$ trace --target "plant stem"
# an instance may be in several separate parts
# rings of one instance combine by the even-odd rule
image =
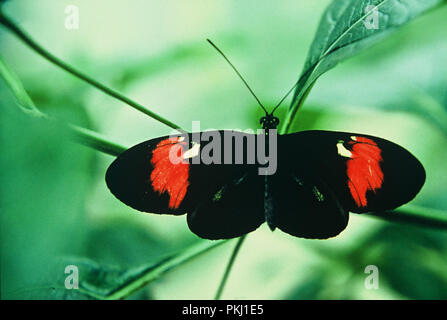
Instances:
[[[228,279],[231,270],[237,255],[247,235],[246,234],[238,238],[237,242],[232,252],[232,254],[228,263],[221,281],[217,291],[215,295],[215,300],[219,300],[221,297],[224,288]]]
[[[419,226],[428,227],[434,229],[447,230],[447,214],[445,211],[439,210],[423,207],[411,205],[407,205],[403,207],[393,210],[381,212],[371,213],[367,216],[376,217],[389,221],[394,222],[414,224]]]
[[[177,125],[170,121],[151,111],[142,105],[119,93],[77,70],[50,53],[42,47],[23,31],[10,19],[1,12],[0,13],[0,23],[14,34],[35,51],[47,60],[68,72],[78,78],[81,79],[105,93],[123,102],[158,121],[174,129],[182,129]]]
[[[108,154],[108,155],[117,156],[124,152],[127,148],[121,145],[111,141],[103,137],[97,133],[93,131],[77,126],[69,125],[68,127],[73,135],[75,141],[79,143],[94,149],[101,152]]]
[[[293,123],[295,117],[299,109],[304,103],[306,99],[313,87],[315,82],[313,82],[307,89],[303,95],[299,98],[298,102],[293,104],[289,109],[286,116],[284,123],[285,124],[281,127],[280,134],[284,134],[288,133]]]
[[[188,249],[180,254],[173,257],[160,264],[160,265],[154,268],[149,268],[149,270],[141,276],[124,285],[117,291],[106,297],[109,300],[124,299],[129,296],[160,276],[162,274],[170,270],[175,267],[185,263],[202,254],[227,242],[227,240],[221,240],[219,241],[205,241]]]

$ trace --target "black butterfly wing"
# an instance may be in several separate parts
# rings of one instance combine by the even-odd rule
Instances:
[[[409,151],[394,143],[381,138],[365,135],[352,133],[325,131],[305,131],[287,135],[281,136],[278,147],[280,159],[284,158],[285,166],[295,168],[295,173],[300,174],[305,167],[307,175],[320,179],[332,190],[343,208],[351,212],[360,213],[393,209],[406,203],[413,199],[422,187],[425,181],[425,171],[422,165]],[[300,167],[293,166],[293,159],[299,159]]]
[[[343,208],[334,193],[325,182],[303,171],[299,174],[292,172],[286,173],[282,171],[272,178],[269,186],[274,203],[274,211],[272,220],[269,224],[291,235],[298,237],[317,239],[324,239],[335,236],[345,229],[348,223],[349,214],[347,210]]]
[[[327,238],[339,234],[348,224],[348,212],[361,213],[393,209],[412,200],[420,190],[425,180],[425,171],[420,162],[410,153],[399,145],[377,137],[352,133],[325,131],[305,131],[278,137],[278,171],[272,179],[272,192],[275,202],[275,224],[282,230],[295,236],[309,238]]]
[[[222,185],[212,196],[202,200],[187,216],[188,225],[191,230],[200,237],[208,239],[225,239],[237,237],[248,233],[255,230],[265,221],[264,210],[263,192],[264,188],[261,178],[252,170],[248,170],[239,177],[233,179]]]
[[[203,159],[196,161],[204,150],[213,139],[203,142],[194,133],[175,136],[167,136],[145,141],[125,151],[109,166],[106,175],[106,182],[110,190],[119,200],[137,210],[145,212],[177,215],[188,213],[188,223],[191,230],[202,238],[213,239],[231,238],[253,231],[263,222],[262,193],[262,184],[257,184],[256,165],[234,164],[234,159],[229,162],[233,164],[225,164],[224,157],[228,150],[224,150],[224,143],[217,141],[221,150],[214,159],[216,163],[203,164]],[[228,131],[207,131],[208,136],[224,137]],[[235,131],[229,132],[238,138],[255,137],[252,135]],[[243,145],[242,151],[247,153],[247,146]],[[235,151],[233,146],[232,154],[234,158]],[[175,162],[170,161],[173,154]]]

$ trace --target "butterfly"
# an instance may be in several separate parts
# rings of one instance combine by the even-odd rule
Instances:
[[[106,183],[113,195],[128,206],[140,211],[159,214],[186,215],[189,229],[199,237],[212,240],[238,237],[253,231],[266,221],[271,230],[279,229],[293,236],[314,239],[326,239],[337,235],[347,227],[350,212],[355,213],[377,212],[394,209],[412,200],[421,189],[425,181],[425,171],[422,165],[409,151],[394,143],[378,137],[356,133],[315,130],[277,135],[276,130],[280,120],[273,113],[283,100],[270,113],[260,104],[266,114],[259,120],[263,130],[257,133],[248,133],[240,131],[222,130],[188,133],[160,137],[137,144],[119,155],[109,167],[106,173]],[[250,90],[255,95],[231,63],[227,60]],[[227,59],[220,50],[216,48]]]

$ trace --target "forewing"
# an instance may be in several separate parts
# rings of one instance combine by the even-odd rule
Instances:
[[[183,135],[161,137],[143,142],[127,150],[117,157],[107,170],[106,177],[106,182],[110,190],[119,200],[137,210],[147,212],[165,214],[185,214],[205,205],[200,205],[202,201],[206,203],[225,185],[230,185],[250,170],[254,171],[255,165],[240,164],[242,165],[225,164],[223,160],[225,153],[223,141],[214,141],[216,148],[212,149],[213,138],[203,142],[197,132]],[[206,134],[217,140],[224,136],[225,131],[211,131]],[[202,159],[209,154],[214,157],[215,162],[204,164]],[[247,137],[251,135],[238,132],[231,132],[238,137]],[[229,206],[229,202],[223,202],[225,206]],[[203,153],[204,148],[209,152]],[[246,151],[245,144],[242,151]]]

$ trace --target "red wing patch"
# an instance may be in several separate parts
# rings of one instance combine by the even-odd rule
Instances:
[[[183,151],[183,147],[187,146],[186,142],[181,143],[183,137],[177,137],[175,138],[170,138],[160,141],[152,153],[151,163],[154,169],[153,170],[150,177],[153,189],[160,194],[167,192],[169,196],[169,208],[174,209],[178,208],[186,194],[189,183],[188,179],[189,175],[189,163],[182,158]]]
[[[351,152],[352,154],[351,159],[347,161],[347,165],[348,185],[352,196],[358,207],[367,207],[367,202],[366,194],[369,189],[374,192],[382,186],[384,176],[380,164],[382,160],[380,149],[374,141],[368,138],[362,137],[353,137],[355,140],[348,143],[352,148]]]

